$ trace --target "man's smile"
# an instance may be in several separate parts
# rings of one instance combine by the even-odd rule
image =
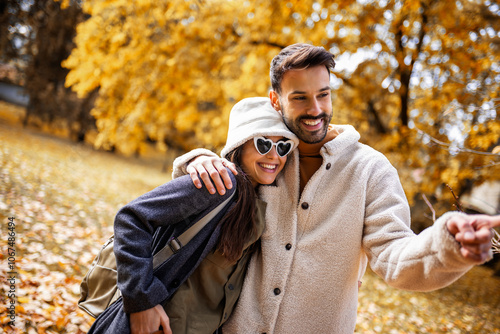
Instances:
[[[322,128],[323,120],[322,118],[317,118],[319,119],[304,119],[302,120],[302,124],[304,124],[307,130],[308,129],[310,131],[314,131]]]

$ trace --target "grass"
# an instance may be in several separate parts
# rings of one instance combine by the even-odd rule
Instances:
[[[128,158],[105,152],[96,151],[87,144],[76,144],[38,130],[21,128],[18,121],[24,110],[20,108],[0,103],[0,220],[5,231],[9,217],[15,217],[16,249],[15,264],[18,275],[15,287],[16,299],[16,327],[9,326],[6,306],[8,301],[7,266],[2,264],[0,271],[0,333],[86,333],[93,320],[75,306],[79,296],[79,283],[102,243],[111,235],[113,218],[117,210],[124,204],[170,179],[170,172],[162,172],[163,160],[156,157],[145,159]],[[476,267],[448,288],[430,293],[413,293],[392,289],[370,271],[364,276],[359,301],[357,333],[500,333],[500,279],[493,277],[491,269]],[[8,249],[6,233],[2,232],[0,260],[6,265]]]

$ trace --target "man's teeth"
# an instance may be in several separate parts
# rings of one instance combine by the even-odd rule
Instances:
[[[309,126],[314,126],[320,123],[321,121],[321,119],[309,120],[311,119],[309,119],[303,120],[304,123]]]
[[[264,167],[262,168],[271,169],[275,169],[276,167],[276,165],[270,164],[268,164],[260,163],[260,166]]]

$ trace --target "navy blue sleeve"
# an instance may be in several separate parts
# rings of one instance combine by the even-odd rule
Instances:
[[[160,226],[178,224],[182,225],[180,230],[185,230],[196,221],[192,219],[207,209],[212,209],[227,198],[234,191],[234,187],[226,192],[224,196],[209,194],[205,187],[198,189],[194,186],[190,176],[186,175],[171,181],[139,197],[120,209],[115,219],[114,226],[115,239],[114,244],[114,251],[117,263],[118,279],[118,287],[122,293],[124,308],[127,313],[142,311],[153,307],[165,300],[168,295],[166,288],[160,280],[153,275],[153,267],[152,240],[155,229]],[[230,171],[233,183],[236,184],[234,177]]]

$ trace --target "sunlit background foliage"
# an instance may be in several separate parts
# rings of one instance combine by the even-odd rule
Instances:
[[[500,179],[500,96],[500,6],[492,0],[442,0],[400,1],[384,0],[302,1],[182,0],[159,1],[139,0],[62,0],[56,1],[26,0],[6,0],[4,7],[0,6],[1,58],[5,59],[22,49],[30,62],[26,70],[26,86],[31,89],[31,99],[25,122],[32,116],[55,124],[62,119],[74,140],[90,140],[98,148],[139,155],[151,141],[161,150],[187,150],[202,146],[218,151],[225,140],[229,111],[234,103],[245,97],[267,95],[270,88],[268,73],[270,60],[285,46],[299,42],[323,46],[336,55],[337,66],[331,77],[334,115],[333,122],[353,124],[362,134],[361,140],[386,154],[398,170],[410,201],[418,194],[426,194],[435,202],[452,200],[447,184],[459,195],[486,181]],[[69,89],[75,91],[81,99],[72,96]]]
[[[128,153],[140,150],[142,143],[152,139],[164,150],[174,146],[189,149],[200,146],[218,149],[224,143],[229,110],[236,101],[249,96],[266,96],[270,88],[268,75],[270,60],[284,47],[297,41],[323,46],[336,55],[338,65],[332,76],[334,116],[333,123],[351,123],[362,133],[362,141],[384,152],[398,169],[410,200],[419,192],[434,194],[447,183],[459,194],[467,181],[498,180],[500,175],[498,150],[500,131],[498,107],[500,102],[500,7],[491,1],[426,0],[422,1],[263,1],[185,1],[160,1],[94,0],[83,2],[83,11],[91,17],[77,27],[76,47],[63,65],[70,70],[66,83],[82,97],[98,88],[99,92],[92,114],[96,118],[98,133],[95,145],[109,149],[114,146]],[[441,191],[445,198],[451,198],[450,191]]]

